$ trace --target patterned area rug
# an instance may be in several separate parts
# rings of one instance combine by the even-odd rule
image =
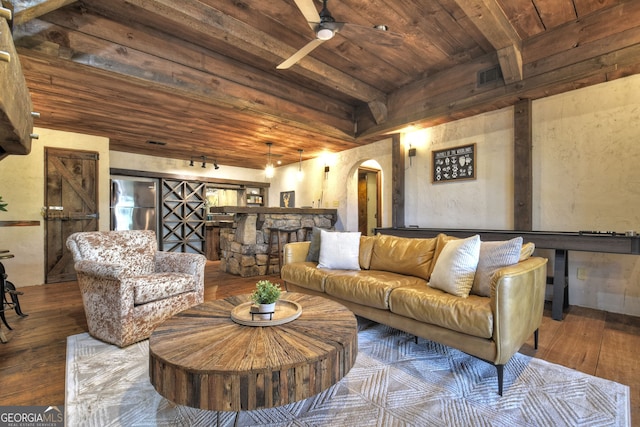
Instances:
[[[517,353],[505,367],[505,388],[503,398],[497,394],[495,367],[456,350],[422,339],[416,344],[411,336],[382,325],[367,322],[359,334],[359,352],[356,364],[345,378],[321,394],[297,403],[264,410],[240,412],[236,421],[236,413],[206,411],[175,405],[158,394],[148,380],[148,340],[123,349],[97,341],[86,334],[67,337],[66,418],[68,426],[233,426],[235,422],[240,426],[548,426],[630,426],[630,394],[627,386],[588,375]]]

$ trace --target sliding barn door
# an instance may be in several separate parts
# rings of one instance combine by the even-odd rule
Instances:
[[[66,246],[66,239],[72,233],[82,231],[98,231],[98,197],[97,193],[98,177],[98,153],[82,151],[49,148],[45,148],[45,171],[46,179],[44,216],[45,222],[45,283],[52,283],[75,280],[76,276],[71,255]]]
[[[205,183],[175,180],[162,180],[162,194],[161,249],[165,251],[196,253],[205,254]]]

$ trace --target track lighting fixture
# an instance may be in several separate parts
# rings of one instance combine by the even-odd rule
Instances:
[[[208,158],[205,156],[195,156],[190,158],[189,166],[193,168],[195,163],[194,159],[196,159],[200,162],[202,162],[201,165],[202,168],[206,168]],[[213,165],[215,170],[218,170],[220,167],[217,162],[217,158],[213,160]]]

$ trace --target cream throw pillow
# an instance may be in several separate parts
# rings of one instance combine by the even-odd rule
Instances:
[[[472,286],[471,293],[482,296],[489,297],[491,294],[491,283],[494,273],[501,268],[518,263],[521,255],[522,243],[522,237],[517,237],[507,241],[497,241],[481,242],[479,259],[474,281]]]
[[[319,263],[317,268],[356,270],[360,270],[359,257],[359,252],[361,232],[329,232],[321,229]]]
[[[453,240],[446,243],[442,251],[438,257],[430,279],[429,286],[463,298],[467,297],[472,287],[479,258],[480,246],[481,241],[479,235],[476,235],[465,239]]]

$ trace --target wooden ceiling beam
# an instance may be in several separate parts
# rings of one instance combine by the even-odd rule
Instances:
[[[184,0],[177,2],[170,0],[125,0],[125,2],[170,20],[177,21],[201,33],[202,37],[213,38],[235,45],[241,50],[257,57],[274,63],[274,69],[278,63],[294,54],[298,49],[289,46],[281,40],[276,39],[267,33],[258,30],[235,19],[207,5],[195,0]],[[366,103],[373,101],[386,102],[386,94],[379,90],[340,71],[310,57],[306,57],[295,66],[295,72],[314,81],[330,86],[359,100]]]
[[[582,84],[592,84],[609,79],[607,77],[621,68],[632,67],[640,56],[640,43],[623,48],[578,62],[572,63],[527,77],[523,81],[505,85],[496,85],[487,88],[479,89],[475,83],[460,84],[454,89],[435,96],[422,89],[422,98],[428,100],[419,105],[406,106],[401,114],[392,116],[384,126],[370,126],[359,133],[358,138],[365,140],[374,136],[396,132],[405,128],[409,124],[435,125],[467,116],[495,110],[512,104],[519,99],[526,98],[535,99],[578,88]],[[428,85],[423,82],[423,86],[452,85],[450,78],[451,70],[434,77]],[[397,92],[394,97],[402,98],[404,93],[411,91],[415,94],[417,85],[412,85],[411,88],[404,88]],[[472,74],[475,70],[469,65],[464,65],[457,68],[467,69]],[[598,75],[602,78],[594,80]]]
[[[458,6],[462,9],[478,29],[488,40],[498,53],[498,58],[504,80],[506,85],[523,79],[522,46],[522,41],[499,5],[495,0],[454,0]]]
[[[220,75],[213,75],[214,70],[223,68],[227,69],[226,75],[243,74],[247,70],[240,69],[229,62],[214,64],[212,57],[202,57],[202,61],[212,61],[207,67],[208,72],[178,63],[169,61],[120,45],[115,45],[100,39],[47,23],[38,24],[37,20],[16,28],[14,36],[21,55],[47,56],[61,67],[65,67],[64,62],[69,62],[93,68],[99,73],[106,73],[114,79],[122,81],[141,81],[150,88],[172,93],[176,92],[208,104],[220,104],[258,116],[266,116],[270,119],[318,132],[338,138],[354,138],[352,112],[332,104],[324,108],[306,106],[297,100],[249,87]],[[304,102],[314,102],[317,106],[326,104],[321,95],[309,92],[301,95],[308,98]],[[52,40],[63,40],[66,45],[55,44]],[[277,81],[273,78],[272,87],[277,87]],[[342,116],[335,115],[334,111],[342,111]],[[88,72],[78,68],[79,74]]]
[[[214,79],[221,78],[264,92],[271,93],[290,101],[294,101],[306,107],[328,112],[338,117],[353,117],[353,107],[347,103],[306,88],[293,86],[278,74],[264,74],[259,70],[203,47],[187,43],[180,39],[147,27],[141,28],[112,20],[96,14],[67,9],[67,11],[48,14],[46,23],[42,23],[43,28],[31,32],[41,32],[51,36],[58,35],[49,22],[65,28],[69,32],[79,32],[97,39],[106,40],[118,46],[118,50],[133,49],[138,52],[143,52],[170,62],[180,64],[212,75]]]
[[[6,154],[16,154],[25,155],[30,153],[32,144],[31,137],[33,126],[33,120],[32,113],[33,109],[32,102],[26,82],[22,72],[21,62],[13,43],[8,23],[4,18],[0,17],[0,49],[4,55],[0,65],[0,159],[4,158]]]
[[[78,0],[14,0],[12,1],[14,8],[14,16],[13,21],[14,25],[22,24],[65,6],[76,2]]]
[[[620,76],[617,69],[628,69],[636,64],[640,53],[640,2],[626,2],[617,6],[589,16],[580,21],[560,27],[530,40],[523,47],[523,80],[506,85],[497,84],[489,87],[477,87],[475,76],[478,71],[496,64],[498,54],[489,54],[482,58],[447,70],[404,87],[389,95],[389,119],[382,127],[363,120],[358,122],[358,140],[399,131],[412,123],[440,124],[468,114],[478,114],[508,105],[522,98],[536,99]],[[616,27],[623,26],[623,32],[614,31],[611,24],[620,16],[626,16],[625,22],[619,22]]]

